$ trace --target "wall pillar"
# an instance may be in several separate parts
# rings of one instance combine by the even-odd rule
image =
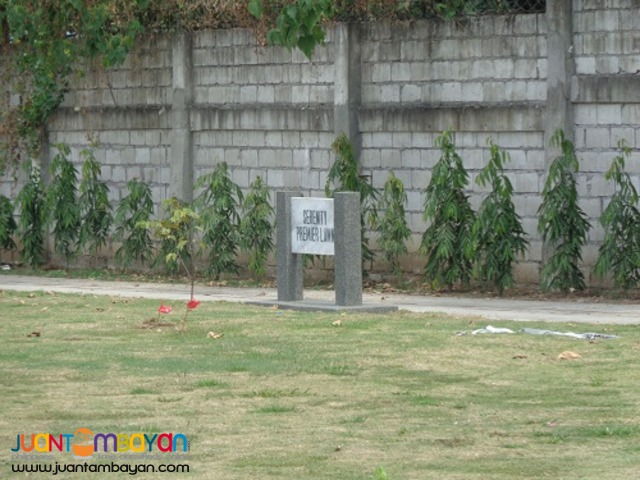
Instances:
[[[171,114],[172,129],[171,133],[170,164],[170,183],[168,187],[169,197],[176,197],[185,201],[190,202],[193,198],[193,172],[192,143],[190,125],[190,108],[192,103],[193,91],[192,64],[192,52],[191,37],[188,33],[182,32],[175,35],[173,39],[172,59],[173,65],[173,100]]]
[[[545,156],[545,172],[548,172],[550,166],[553,161],[560,153],[557,148],[551,146],[550,142],[555,131],[559,128],[563,130],[566,139],[575,142],[573,111],[571,99],[571,85],[575,70],[575,65],[573,53],[573,15],[572,2],[565,0],[547,0],[546,12],[547,34],[547,54],[548,66],[544,140]],[[548,245],[544,245],[542,255],[544,263],[552,253]]]
[[[361,147],[361,137],[358,118],[361,101],[361,55],[360,26],[356,23],[351,24],[339,23],[335,27],[335,55],[334,66],[335,70],[334,91],[334,132],[336,137],[344,133],[352,144],[356,160],[359,162]]]

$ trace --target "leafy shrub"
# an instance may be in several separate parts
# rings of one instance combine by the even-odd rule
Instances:
[[[39,168],[35,163],[31,163],[28,168],[28,178],[26,183],[18,195],[17,200],[19,207],[20,216],[19,221],[19,234],[21,239],[22,247],[20,253],[22,260],[31,267],[39,267],[44,261],[44,243],[46,231],[47,213],[45,192]]]
[[[618,145],[621,151],[620,155],[615,157],[610,168],[606,174],[606,179],[615,183],[616,191],[601,216],[599,220],[605,231],[605,236],[599,250],[599,256],[594,269],[596,275],[603,277],[611,271],[616,286],[626,289],[637,287],[640,283],[640,213],[638,209],[638,194],[629,176],[625,171],[625,157],[629,157],[632,149],[622,140]]]
[[[585,289],[584,276],[577,265],[581,260],[581,250],[586,241],[586,235],[590,226],[583,210],[579,206],[575,175],[579,168],[579,163],[572,143],[566,139],[562,130],[557,129],[551,140],[552,145],[561,149],[561,154],[551,164],[542,194],[543,199],[538,211],[539,220],[538,231],[553,252],[542,268],[541,282],[543,290],[558,290],[566,292],[572,289]]]
[[[489,140],[491,156],[489,162],[475,180],[481,186],[491,185],[491,193],[483,200],[472,228],[472,240],[468,254],[470,259],[475,259],[477,278],[485,285],[493,285],[500,293],[513,285],[512,265],[518,255],[522,255],[528,245],[522,225],[520,216],[516,212],[512,199],[513,189],[511,182],[504,174],[504,164],[510,161],[509,155]]]
[[[116,227],[114,237],[115,241],[122,241],[121,245],[115,253],[115,261],[125,269],[129,268],[135,260],[143,264],[152,256],[152,240],[143,223],[149,221],[153,213],[153,201],[150,188],[146,183],[137,179],[133,179],[127,182],[128,195],[123,198],[117,207],[114,218]]]
[[[85,158],[82,168],[82,176],[79,190],[80,220],[79,249],[88,249],[88,253],[92,256],[101,248],[105,246],[109,238],[110,229],[113,222],[112,207],[108,198],[109,188],[105,182],[101,180],[101,168],[99,162],[96,160],[92,149],[85,149],[80,154]]]
[[[203,234],[203,243],[209,250],[208,266],[206,272],[218,279],[222,272],[237,273],[239,269],[236,259],[238,245],[240,244],[239,224],[240,220],[238,209],[244,197],[238,185],[234,183],[230,177],[227,162],[220,162],[212,173],[199,177],[196,182],[195,187],[203,189],[195,201],[196,208],[201,217]]]
[[[55,252],[64,257],[68,269],[70,259],[74,256],[79,238],[80,228],[80,210],[77,195],[77,171],[73,163],[69,160],[70,150],[69,146],[65,144],[57,144],[58,153],[53,159],[50,166],[51,180],[47,196],[47,207],[50,214],[50,219],[53,223],[54,248]]]
[[[365,233],[366,225],[374,226],[377,213],[375,205],[379,192],[371,185],[367,177],[360,174],[357,162],[353,151],[353,147],[346,135],[342,134],[332,143],[332,148],[337,157],[328,174],[325,186],[325,195],[332,198],[335,192],[360,192],[362,255],[363,263],[372,261],[375,255],[369,246],[369,240]]]
[[[468,184],[468,174],[463,165],[462,159],[456,150],[451,132],[446,131],[436,139],[436,146],[441,149],[442,155],[432,171],[432,177],[425,193],[425,207],[423,216],[429,226],[423,235],[420,250],[428,259],[424,269],[425,277],[435,289],[446,285],[450,289],[456,282],[469,283],[471,272],[471,262],[465,253],[471,238],[471,228],[474,221],[474,214],[465,191]]]
[[[243,216],[240,225],[240,235],[242,248],[249,253],[248,269],[258,277],[264,276],[267,256],[273,249],[273,242],[274,228],[272,222],[274,211],[270,203],[269,190],[259,176],[250,186],[250,190],[245,198],[242,206]]]
[[[407,201],[407,196],[402,181],[396,177],[392,172],[385,183],[382,195],[377,208],[379,212],[384,212],[376,219],[376,229],[380,236],[378,240],[378,244],[384,253],[386,259],[390,265],[391,272],[400,278],[403,272],[399,260],[400,255],[407,253],[407,247],[405,242],[409,239],[411,232],[407,225],[405,210],[405,205]]]

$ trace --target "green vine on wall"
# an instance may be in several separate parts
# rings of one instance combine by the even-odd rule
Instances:
[[[100,59],[105,68],[123,63],[143,32],[154,33],[222,28],[252,28],[260,40],[292,49],[298,48],[310,59],[316,47],[324,43],[326,35],[325,24],[329,21],[403,20],[425,18],[457,19],[461,16],[526,11],[520,4],[535,5],[532,11],[544,10],[544,1],[491,0],[483,2],[472,0],[439,1],[408,0],[256,0],[209,2],[205,0],[183,0],[179,2],[164,2],[160,0],[0,0],[0,54],[3,59],[0,75],[3,86],[0,92],[0,175],[6,167],[38,156],[44,126],[63,101],[73,75],[82,75],[81,67],[87,60]]]
[[[8,89],[3,92],[4,107],[0,116],[0,173],[10,164],[15,164],[22,160],[36,157],[39,153],[43,127],[62,102],[74,72],[80,74],[79,67],[82,59],[101,58],[104,66],[109,67],[123,62],[143,28],[137,17],[147,8],[149,0],[137,0],[126,2],[119,0],[98,1],[70,0],[5,0],[0,3],[0,54],[3,58],[3,80]]]

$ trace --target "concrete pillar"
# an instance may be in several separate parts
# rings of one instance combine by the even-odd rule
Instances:
[[[334,91],[334,132],[336,137],[343,133],[347,136],[354,148],[354,154],[357,161],[359,161],[361,148],[361,138],[358,118],[361,101],[361,55],[360,28],[359,24],[352,24],[338,23],[335,27],[335,57],[334,66],[335,70]]]
[[[299,301],[303,299],[303,256],[291,252],[292,248],[291,241],[291,198],[302,196],[301,192],[291,191],[278,191],[276,194],[276,269],[277,295],[278,301]]]
[[[192,143],[190,127],[190,108],[192,103],[193,91],[192,64],[192,53],[191,36],[185,32],[174,34],[172,55],[173,63],[173,101],[171,113],[172,130],[171,134],[170,165],[170,183],[168,187],[169,197],[175,197],[190,202],[193,197],[193,172]]]
[[[547,78],[547,97],[546,101],[544,142],[545,146],[545,171],[548,172],[550,164],[561,153],[559,149],[551,146],[550,142],[555,131],[559,128],[563,130],[567,139],[574,143],[575,139],[574,129],[573,110],[571,100],[571,90],[572,78],[575,72],[575,65],[573,53],[573,10],[571,1],[563,0],[548,0],[546,6],[548,71]],[[543,245],[542,262],[546,262],[552,253],[548,245]]]
[[[361,245],[360,212],[360,195],[356,192],[337,192],[334,196],[334,231],[335,247],[334,266],[336,301],[337,306],[357,306],[362,305],[362,268]]]
[[[545,134],[546,156],[547,167],[558,153],[549,147],[549,143],[556,129],[562,128],[566,138],[573,142],[574,134],[573,111],[571,101],[571,86],[572,78],[575,72],[575,65],[573,53],[573,37],[572,2],[564,0],[548,0],[546,9],[548,65]]]

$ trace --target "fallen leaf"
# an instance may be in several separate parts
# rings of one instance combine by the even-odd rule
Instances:
[[[560,360],[572,360],[581,359],[582,357],[578,353],[570,351],[565,351],[558,355],[557,359]]]

